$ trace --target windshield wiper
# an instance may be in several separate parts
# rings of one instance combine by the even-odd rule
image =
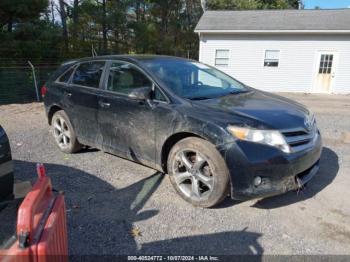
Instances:
[[[229,94],[238,94],[243,93],[246,91],[244,90],[237,90],[235,91],[230,91]]]
[[[203,97],[198,97],[188,98],[191,100],[204,100],[213,99],[211,97],[207,97],[201,96]]]
[[[249,90],[239,90],[235,91],[232,91],[225,95],[230,95],[241,94],[248,93],[251,91]]]

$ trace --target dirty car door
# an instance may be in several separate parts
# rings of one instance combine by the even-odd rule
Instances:
[[[101,92],[98,101],[99,107],[98,118],[103,147],[107,151],[122,155],[137,162],[152,165],[155,161],[155,136],[154,113],[152,107],[144,100],[135,99],[127,96],[132,92],[139,88],[149,88],[150,92],[153,84],[148,77],[144,74],[135,66],[129,63],[121,61],[112,61],[106,74],[105,83],[105,90]]]
[[[91,61],[82,63],[78,66],[74,73],[71,84],[66,90],[65,98],[66,100],[66,106],[67,113],[74,127],[80,141],[84,143],[85,141],[91,144],[95,144],[96,138],[98,134],[97,113],[98,106],[97,101],[97,96],[100,87],[100,83],[106,62],[104,61]]]

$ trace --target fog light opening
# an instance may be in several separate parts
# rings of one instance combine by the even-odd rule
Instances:
[[[254,178],[253,183],[255,187],[256,185],[256,187],[260,185],[261,185],[262,182],[262,178],[259,176],[258,176]]]

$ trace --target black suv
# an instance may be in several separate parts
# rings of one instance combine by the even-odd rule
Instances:
[[[42,90],[49,123],[52,127],[53,135],[58,146],[65,153],[75,153],[84,145],[92,146],[114,154],[168,173],[171,181],[178,193],[187,201],[198,206],[209,207],[218,203],[230,194],[232,198],[241,200],[278,194],[301,187],[317,173],[322,147],[321,137],[312,113],[301,105],[287,99],[251,88],[214,68],[194,61],[180,58],[161,56],[105,56],[78,60],[63,64],[51,77]]]

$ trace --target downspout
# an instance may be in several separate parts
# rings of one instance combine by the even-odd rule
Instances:
[[[202,49],[201,36],[200,32],[198,32],[199,44],[199,48],[198,61],[201,62],[201,51]]]

